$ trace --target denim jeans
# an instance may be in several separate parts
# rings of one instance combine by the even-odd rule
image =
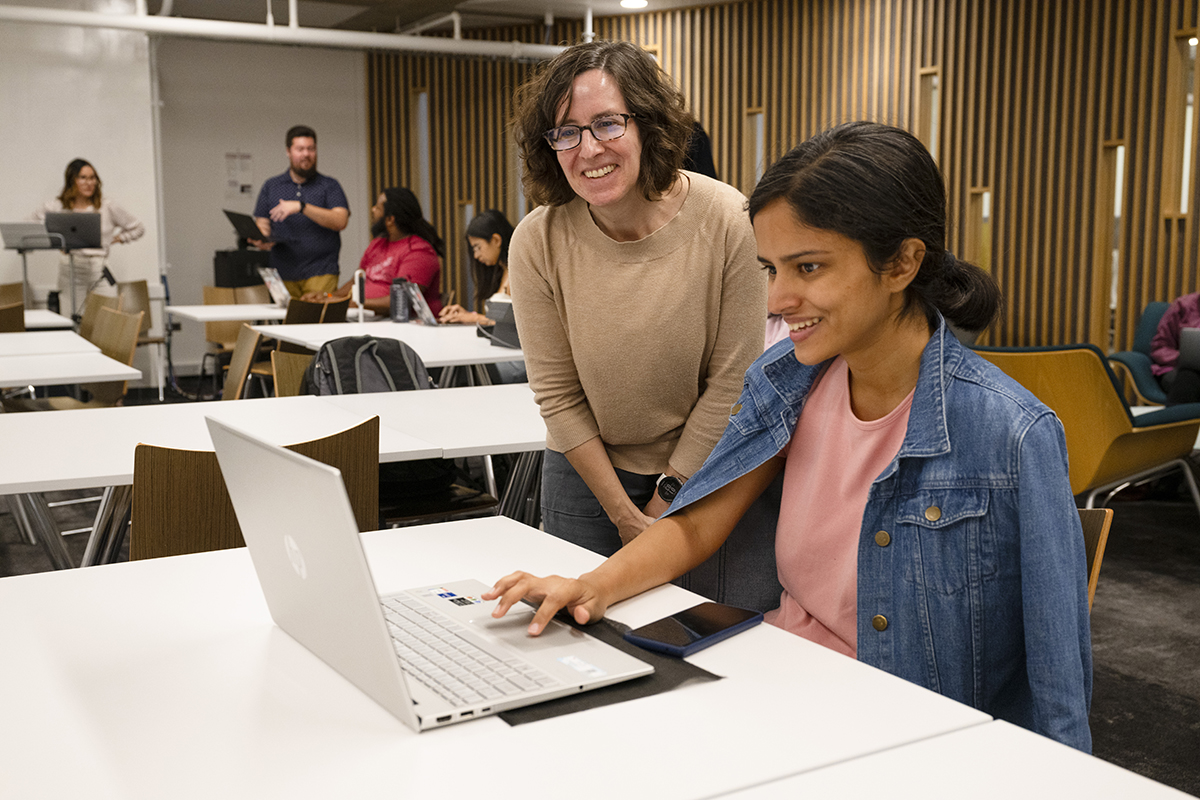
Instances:
[[[600,503],[563,454],[546,449],[543,465],[542,506],[543,528],[547,533],[591,550],[607,557],[613,555],[622,545],[616,526],[610,520]],[[641,475],[617,469],[616,474],[629,497],[638,508],[643,508],[649,501],[654,491],[658,475]]]

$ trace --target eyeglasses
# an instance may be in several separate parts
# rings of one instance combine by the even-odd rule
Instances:
[[[582,134],[584,130],[589,130],[597,142],[617,140],[625,134],[628,122],[636,116],[632,114],[617,114],[598,118],[586,126],[567,125],[551,129],[543,134],[553,151],[566,151],[578,147],[582,142]]]

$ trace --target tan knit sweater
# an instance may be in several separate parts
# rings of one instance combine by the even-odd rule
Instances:
[[[515,313],[531,383],[548,429],[547,447],[564,453],[600,435],[615,467],[639,474],[657,474],[669,464],[682,475],[691,476],[704,461],[727,424],[730,407],[740,393],[744,372],[761,352],[766,320],[766,276],[756,260],[756,247],[740,191],[697,174],[685,173],[691,184],[687,198],[675,218],[653,234],[635,242],[616,242],[602,233],[590,216],[587,204],[579,198],[562,207],[538,207],[519,224],[511,241],[509,265]]]

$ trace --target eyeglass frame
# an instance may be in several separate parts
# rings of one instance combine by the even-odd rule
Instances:
[[[629,120],[638,118],[636,114],[615,113],[611,114],[605,114],[587,125],[562,125],[545,131],[542,135],[553,152],[568,152],[581,146],[583,141],[583,131],[588,131],[597,142],[605,142],[614,141],[623,137],[627,130]],[[619,135],[606,139],[600,139],[593,128],[598,121],[616,118],[622,118],[623,126]],[[555,148],[550,135],[565,128],[574,128],[578,130],[578,142],[573,146],[559,149]]]

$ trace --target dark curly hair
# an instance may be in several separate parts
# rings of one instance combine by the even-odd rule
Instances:
[[[924,244],[925,254],[917,275],[905,291],[904,314],[923,312],[932,330],[937,327],[938,313],[965,331],[978,332],[986,328],[997,315],[1002,298],[995,280],[986,271],[956,257],[946,249],[946,197],[942,175],[924,145],[908,131],[873,122],[852,122],[821,132],[791,150],[767,169],[748,201],[751,220],[771,202],[782,198],[804,225],[840,234],[861,244],[873,272],[885,273],[906,239],[917,238]]]
[[[546,64],[515,93],[513,130],[520,154],[524,161],[523,181],[527,197],[535,203],[559,206],[570,202],[575,196],[558,162],[557,156],[543,137],[544,133],[560,124],[559,115],[564,102],[569,101],[575,77],[593,70],[601,70],[614,78],[631,114],[635,117],[642,144],[638,188],[647,199],[657,199],[674,184],[683,162],[693,121],[684,98],[648,52],[628,41],[595,41],[570,47]]]

